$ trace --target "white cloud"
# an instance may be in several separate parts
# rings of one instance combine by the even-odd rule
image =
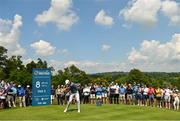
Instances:
[[[0,18],[0,45],[3,46],[8,49],[8,54],[11,55],[22,55],[26,53],[25,49],[21,47],[21,46],[19,42],[20,36],[20,27],[21,27],[23,23],[22,22],[22,17],[20,15],[16,14],[13,21],[11,20],[5,20]]]
[[[136,23],[147,26],[151,26],[155,24],[158,20],[157,18],[157,14],[161,6],[161,0],[131,0],[133,1],[129,2],[128,7],[127,7],[120,11],[120,16],[123,16],[125,20],[126,21]]]
[[[160,12],[164,13],[162,14],[169,18],[170,24],[171,25],[180,25],[180,5],[177,1],[173,0],[131,0],[128,4],[128,6],[120,11],[119,15],[123,17],[126,22],[135,23],[142,25],[149,26],[155,25],[156,24],[158,20],[158,16]]]
[[[167,16],[170,20],[170,25],[180,25],[180,4],[179,4],[175,1],[169,0],[164,1],[162,2],[162,6],[161,10],[165,16]]]
[[[114,62],[106,63],[95,61],[89,61],[91,60],[83,61],[79,61],[73,60],[69,61],[65,61],[51,60],[50,63],[51,66],[55,67],[56,71],[60,69],[64,69],[64,68],[69,66],[74,65],[88,73],[108,72],[117,71],[129,71],[134,68],[137,68],[143,71],[155,71],[160,72],[158,71],[169,72],[179,72],[180,70],[180,32],[179,34],[175,34],[173,35],[171,40],[170,40],[165,43],[161,43],[160,41],[156,40],[144,40],[141,44],[139,49],[137,49],[133,48],[132,50],[129,54],[127,58],[128,59],[123,62]]]
[[[40,14],[36,16],[35,20],[39,25],[43,25],[48,23],[52,23],[56,24],[59,29],[62,30],[69,30],[72,26],[73,24],[77,23],[77,22],[79,18],[73,10],[73,4],[72,0],[51,0],[51,5],[49,9],[44,11]]]
[[[174,34],[171,40],[165,43],[160,43],[160,41],[156,40],[144,40],[141,45],[139,50],[133,48],[128,57],[128,61],[129,61],[131,65],[146,71],[180,71],[180,34]]]
[[[103,44],[101,48],[102,51],[107,51],[112,47],[110,45],[104,44]]]
[[[100,10],[102,11],[98,12],[95,18],[95,23],[102,25],[108,26],[112,26],[114,23],[114,21],[112,17],[107,15],[105,11],[104,10]]]
[[[49,42],[42,40],[38,40],[40,41],[35,42],[30,45],[33,49],[35,49],[36,54],[42,56],[49,56],[54,54],[56,47],[53,47]]]
[[[122,64],[114,63],[104,63],[92,61],[73,61],[75,60],[63,62],[63,61],[54,60],[50,60],[50,66],[53,66],[54,67],[56,71],[61,69],[61,70],[72,65],[75,65],[76,66],[87,73],[92,73],[105,72],[120,71],[122,69],[126,70],[126,69],[123,63]]]

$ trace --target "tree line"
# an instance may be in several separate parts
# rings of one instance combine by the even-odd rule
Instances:
[[[138,69],[133,69],[129,72],[110,72],[104,73],[88,74],[84,71],[80,70],[79,68],[74,65],[70,65],[72,66],[67,67],[62,70],[58,70],[53,76],[52,74],[52,84],[56,86],[60,84],[64,84],[64,80],[68,79],[72,80],[76,83],[80,83],[83,85],[90,83],[108,84],[112,82],[121,83],[132,83],[130,84],[136,83],[150,85],[155,87],[159,86],[163,87],[170,86],[177,86],[180,90],[180,72],[174,72],[170,73],[162,72],[142,72]],[[32,69],[35,68],[49,68],[53,71],[54,71],[54,67],[49,67],[47,62],[39,58],[38,58],[36,62],[32,61],[26,64],[23,64],[22,57],[23,56],[17,56],[11,55],[13,56],[8,57],[7,53],[8,51],[7,49],[1,46],[0,47],[0,80],[13,81],[17,83],[17,84],[26,85],[31,85],[32,81]]]

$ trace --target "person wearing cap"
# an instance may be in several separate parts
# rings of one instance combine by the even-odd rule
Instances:
[[[80,99],[77,85],[68,80],[66,80],[65,83],[67,85],[66,92],[69,92],[70,94],[68,103],[64,111],[65,112],[67,112],[70,105],[73,99],[74,96],[77,102],[78,112],[79,114],[80,112]]]
[[[25,95],[26,94],[25,96],[26,100],[26,106],[31,106],[32,101],[31,97],[32,99],[32,91],[29,84],[28,86],[27,84],[26,89]]]
[[[20,107],[26,107],[25,94],[25,89],[20,85],[18,85],[18,89],[19,103]]]

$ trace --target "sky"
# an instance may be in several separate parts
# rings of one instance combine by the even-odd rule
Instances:
[[[25,64],[33,60],[40,58],[48,62],[49,66],[53,66],[56,70],[65,68],[73,64],[88,73],[92,73],[118,71],[129,71],[134,68],[138,68],[142,71],[151,72],[179,72],[180,70],[180,0],[0,0],[0,46],[3,46],[8,49],[8,55],[23,55],[22,59]]]

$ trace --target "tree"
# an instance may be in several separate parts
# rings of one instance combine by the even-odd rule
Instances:
[[[8,55],[7,57],[7,49],[1,46],[0,47],[0,79],[5,79],[6,77],[5,69],[6,65]]]
[[[39,57],[37,60],[39,61],[36,63],[36,67],[39,68],[47,68],[47,62],[46,61],[42,61]]]
[[[0,68],[4,68],[6,64],[7,56],[8,58],[7,53],[7,49],[1,46],[0,47]]]
[[[32,73],[32,69],[35,68],[36,68],[36,63],[33,61],[32,61],[26,65],[26,71],[30,73]]]
[[[11,71],[9,79],[11,81],[17,82],[15,83],[20,84],[24,86],[27,85],[31,85],[32,79],[32,75],[29,73],[25,71],[21,70],[15,70]]]
[[[60,84],[64,84],[64,82],[67,78],[68,79],[74,82],[75,83],[81,83],[82,85],[87,84],[90,82],[90,79],[88,75],[83,71],[78,68],[74,65],[72,65],[70,66],[66,68],[65,67],[63,71],[61,70],[59,70],[57,74],[53,76],[52,80],[52,84],[54,84],[56,86]]]
[[[21,56],[12,56],[8,59],[7,60],[5,70],[5,72],[7,76],[5,77],[9,78],[9,73],[10,75],[11,71],[18,70],[25,70],[25,68],[21,59],[23,57]]]
[[[138,83],[142,83],[146,84],[148,81],[148,77],[144,75],[144,73],[137,69],[132,69],[129,73],[128,77],[130,82],[133,83],[134,82]]]

